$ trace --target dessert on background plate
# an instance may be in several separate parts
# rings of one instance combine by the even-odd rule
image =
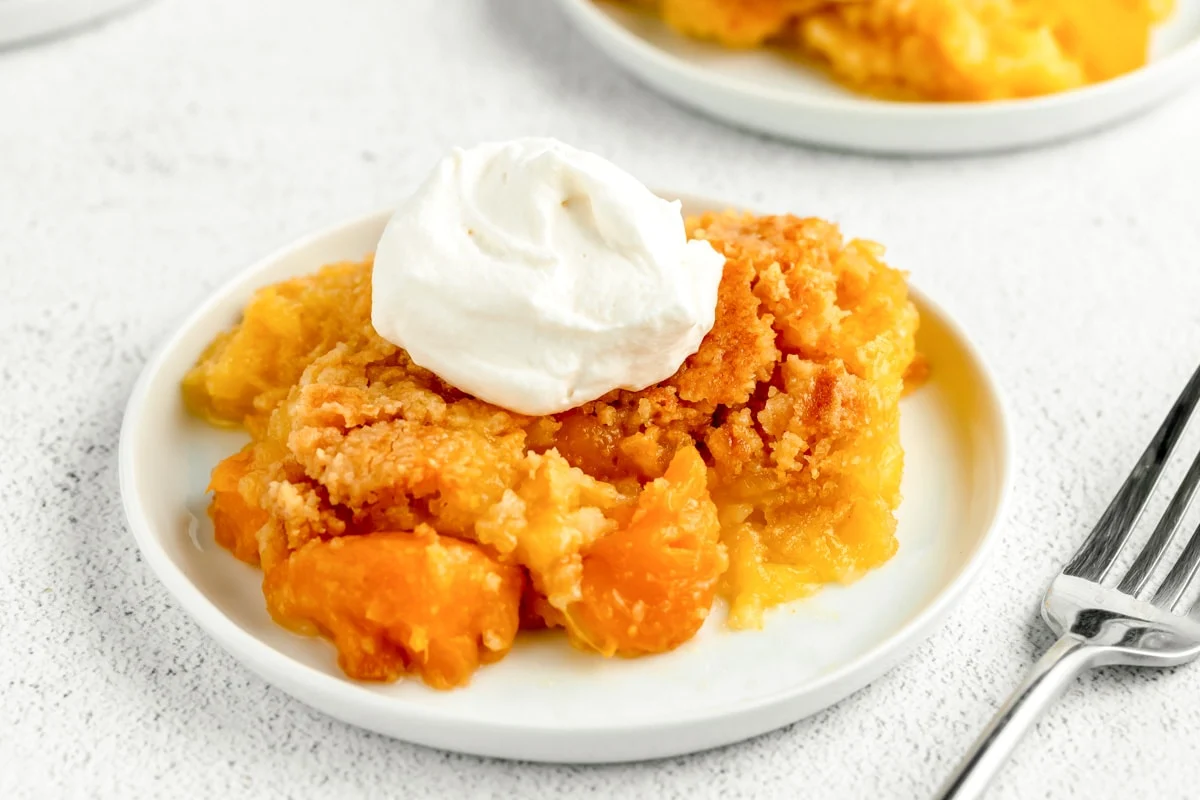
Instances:
[[[890,99],[948,101],[986,101],[1052,94],[1104,81],[1137,69],[1147,63],[1152,29],[1171,14],[1174,0],[620,0],[655,14],[680,34],[735,48],[775,47],[828,71],[835,79],[854,90]]]
[[[334,265],[257,291],[237,325],[214,340],[183,383],[187,407],[210,422],[245,426],[252,442],[213,469],[211,515],[217,540],[241,560],[262,566],[267,607],[280,625],[333,639],[343,671],[354,678],[388,680],[414,672],[436,687],[462,685],[480,664],[503,657],[522,628],[561,628],[577,648],[605,655],[642,655],[670,650],[695,634],[719,595],[729,600],[733,627],[761,626],[765,610],[835,582],[849,582],[892,556],[902,462],[898,402],[913,360],[917,319],[902,274],[883,263],[878,245],[843,238],[829,222],[785,216],[708,213],[689,220],[608,162],[549,140],[519,140],[453,153],[393,218],[373,259]]]

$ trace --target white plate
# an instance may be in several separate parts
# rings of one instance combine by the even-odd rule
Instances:
[[[136,4],[144,0],[0,0],[0,47],[52,36],[94,23]]]
[[[1010,485],[1011,449],[1003,409],[989,373],[965,337],[938,308],[916,294],[923,315],[919,345],[933,363],[932,381],[903,403],[902,432],[907,458],[897,557],[850,587],[830,587],[813,598],[770,614],[764,630],[734,633],[723,626],[723,612],[715,613],[696,638],[672,653],[633,660],[610,660],[573,651],[561,634],[522,635],[505,660],[481,669],[467,688],[438,693],[415,680],[389,685],[357,683],[342,676],[328,642],[294,635],[273,624],[265,610],[258,571],[239,562],[215,544],[203,510],[209,470],[245,440],[240,434],[213,429],[186,416],[180,400],[179,381],[210,339],[235,321],[255,287],[312,271],[330,261],[360,258],[373,251],[388,214],[379,214],[313,235],[267,258],[232,280],[198,309],[148,363],[129,400],[120,443],[120,484],[129,524],[148,564],[196,621],[225,648],[263,678],[306,703],[344,721],[416,743],[473,754],[544,761],[605,762],[656,758],[727,744],[782,726],[834,703],[880,675],[933,630],[979,570]],[[688,212],[726,205],[688,201]]]
[[[675,100],[740,127],[826,147],[890,154],[952,154],[1022,147],[1081,134],[1143,111],[1186,85],[1200,73],[1200,0],[1177,0],[1173,17],[1155,32],[1151,64],[1117,79],[1069,92],[1032,99],[983,103],[900,103],[859,96],[835,84],[820,73],[765,50],[736,51],[682,37],[652,17],[611,3],[591,0],[558,0],[560,6],[589,40],[642,81]]]

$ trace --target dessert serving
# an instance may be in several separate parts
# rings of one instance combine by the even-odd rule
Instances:
[[[834,78],[855,90],[892,99],[947,101],[985,101],[1050,94],[1100,82],[1129,72],[1147,63],[1152,29],[1172,12],[1173,0],[622,0],[655,14],[680,34],[735,48],[774,47],[827,70]]]
[[[414,673],[438,688],[462,685],[480,664],[503,657],[523,629],[560,629],[577,648],[606,656],[634,656],[668,651],[695,635],[719,597],[729,602],[731,627],[761,626],[766,609],[810,594],[829,582],[849,582],[892,557],[903,455],[899,437],[899,400],[913,363],[917,317],[902,274],[884,264],[877,244],[843,239],[834,225],[818,220],[724,212],[683,220],[679,210],[603,159],[549,140],[528,139],[453,152],[395,215],[372,258],[335,265],[257,291],[238,324],[212,342],[183,382],[188,409],[215,424],[244,426],[252,441],[212,470],[210,512],[216,540],[241,560],[261,566],[266,604],[275,621],[295,631],[331,638],[346,675],[383,681]]]

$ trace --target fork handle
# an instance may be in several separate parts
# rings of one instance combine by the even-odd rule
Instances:
[[[1080,674],[1093,665],[1096,649],[1075,636],[1067,635],[1061,638],[1040,658],[1024,681],[1012,694],[973,745],[970,751],[936,796],[940,800],[968,800],[981,797],[1016,745],[1042,714]]]

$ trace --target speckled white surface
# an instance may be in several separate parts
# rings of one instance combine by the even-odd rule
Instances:
[[[1050,637],[1032,615],[1045,579],[1085,532],[1200,355],[1200,92],[1095,138],[1038,151],[969,160],[881,160],[810,151],[740,133],[677,109],[629,80],[590,48],[542,0],[379,0],[338,3],[313,0],[161,0],[99,29],[34,48],[0,53],[0,753],[0,797],[561,797],[926,797]],[[332,722],[260,682],[211,643],[175,605],[139,559],[120,513],[115,451],[123,402],[147,354],[186,311],[230,272],[309,229],[398,201],[448,145],[525,134],[550,134],[613,158],[652,184],[838,219],[849,232],[878,239],[922,287],[960,313],[997,366],[1014,410],[1021,465],[1015,501],[995,560],[944,629],[889,675],[824,714],[754,741],[698,756],[636,766],[571,768],[489,762],[416,748]],[[1101,672],[1086,678],[1047,716],[998,782],[995,798],[1200,797],[1200,667],[1168,673]]]

